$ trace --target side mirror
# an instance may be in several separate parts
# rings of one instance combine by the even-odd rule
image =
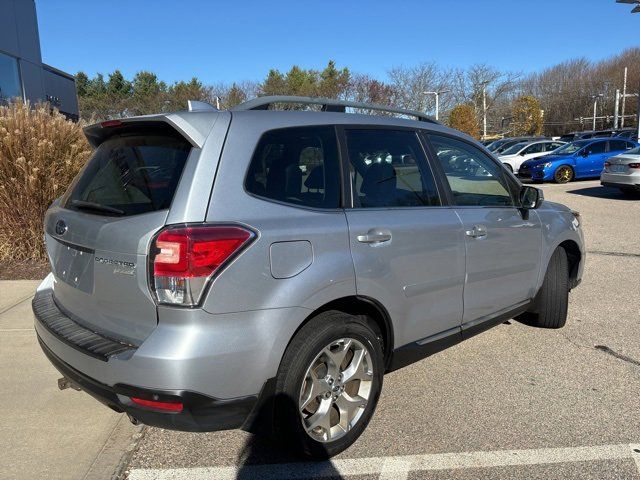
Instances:
[[[580,155],[583,157],[588,157],[590,154],[590,152],[586,150],[583,150]]]
[[[525,156],[526,153],[523,151],[518,155],[523,156]]]
[[[527,210],[531,209],[535,209],[539,208],[542,203],[544,199],[544,195],[542,190],[528,185],[521,186],[520,195],[520,203],[522,208]]]

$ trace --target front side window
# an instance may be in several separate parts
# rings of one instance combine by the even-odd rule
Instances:
[[[564,145],[563,143],[553,142],[555,143],[547,143],[546,146],[546,150],[547,152],[554,151]]]
[[[544,151],[544,144],[542,143],[539,143],[531,145],[525,149],[524,153],[527,154],[533,154],[540,153]]]
[[[368,129],[349,129],[345,132],[352,179],[355,207],[370,208],[395,207],[440,206],[440,202],[434,178],[428,166],[416,132],[405,130]]]
[[[461,206],[513,206],[515,203],[505,176],[504,169],[479,149],[470,144],[450,137],[433,134],[428,134],[429,139],[441,164],[454,197],[455,204]]]
[[[263,135],[254,153],[244,186],[248,192],[258,196],[295,205],[317,208],[338,208],[340,204],[340,183],[338,151],[334,127],[298,127],[271,131]]]
[[[524,148],[528,144],[525,142],[521,142],[523,143],[518,143],[510,147],[502,152],[503,155],[512,155],[520,153]]]
[[[585,151],[589,154],[600,154],[605,152],[607,143],[606,141],[602,141],[600,142],[596,142],[589,145],[585,148]]]
[[[5,102],[10,99],[17,97],[22,97],[22,90],[17,59],[13,57],[0,53],[0,103]]]

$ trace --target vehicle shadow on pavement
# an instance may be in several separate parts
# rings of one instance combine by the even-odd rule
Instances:
[[[274,402],[273,398],[263,404],[258,415],[260,419],[260,427],[250,436],[239,454],[237,476],[237,480],[262,479],[276,479],[293,476],[300,478],[320,478],[334,480],[344,479],[329,459],[315,462],[304,458],[291,447],[291,443],[278,436],[275,428],[266,426],[269,421],[264,419],[274,419]],[[279,408],[292,408],[297,409],[297,405],[288,396],[278,396]]]
[[[568,190],[567,193],[572,194],[597,198],[603,198],[615,200],[627,201],[631,201],[640,199],[640,193],[634,196],[632,195],[623,195],[618,189],[601,186],[582,188],[572,190]]]

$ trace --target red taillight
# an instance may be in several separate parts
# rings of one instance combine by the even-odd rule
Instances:
[[[629,166],[627,167],[631,168],[636,169],[640,168],[640,163],[631,163],[627,165]]]
[[[136,397],[130,397],[133,403],[143,407],[160,410],[171,412],[181,412],[183,409],[183,403],[177,402],[166,402],[150,400],[140,398]]]
[[[122,125],[122,121],[118,120],[108,120],[110,121],[105,121],[100,123],[100,126],[103,128],[115,127],[120,126]]]
[[[188,226],[186,227],[168,228],[160,233],[155,240],[152,248],[154,287],[157,298],[161,303],[179,304],[191,306],[197,304],[209,278],[228,260],[246,246],[253,235],[251,231],[239,226]]]

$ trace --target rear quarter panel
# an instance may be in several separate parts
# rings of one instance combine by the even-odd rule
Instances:
[[[256,197],[244,191],[244,182],[248,166],[261,135],[266,131],[280,128],[304,126],[305,122],[292,115],[278,115],[273,112],[247,112],[243,114],[234,114],[223,151],[205,221],[211,223],[237,222],[247,225],[257,233],[257,239],[214,280],[203,305],[206,311],[212,313],[224,313],[265,309],[301,307],[311,311],[334,299],[356,294],[355,275],[350,252],[346,217],[343,210],[318,210],[299,208]],[[282,270],[283,252],[288,247],[286,243],[272,249],[275,242],[290,242],[292,259],[290,265],[285,265],[285,270],[293,270],[294,275],[283,277],[273,269],[279,263],[278,272]],[[301,245],[306,242],[311,243],[310,258],[300,259]],[[271,258],[277,250],[280,259]],[[322,120],[311,124],[322,125]]]

